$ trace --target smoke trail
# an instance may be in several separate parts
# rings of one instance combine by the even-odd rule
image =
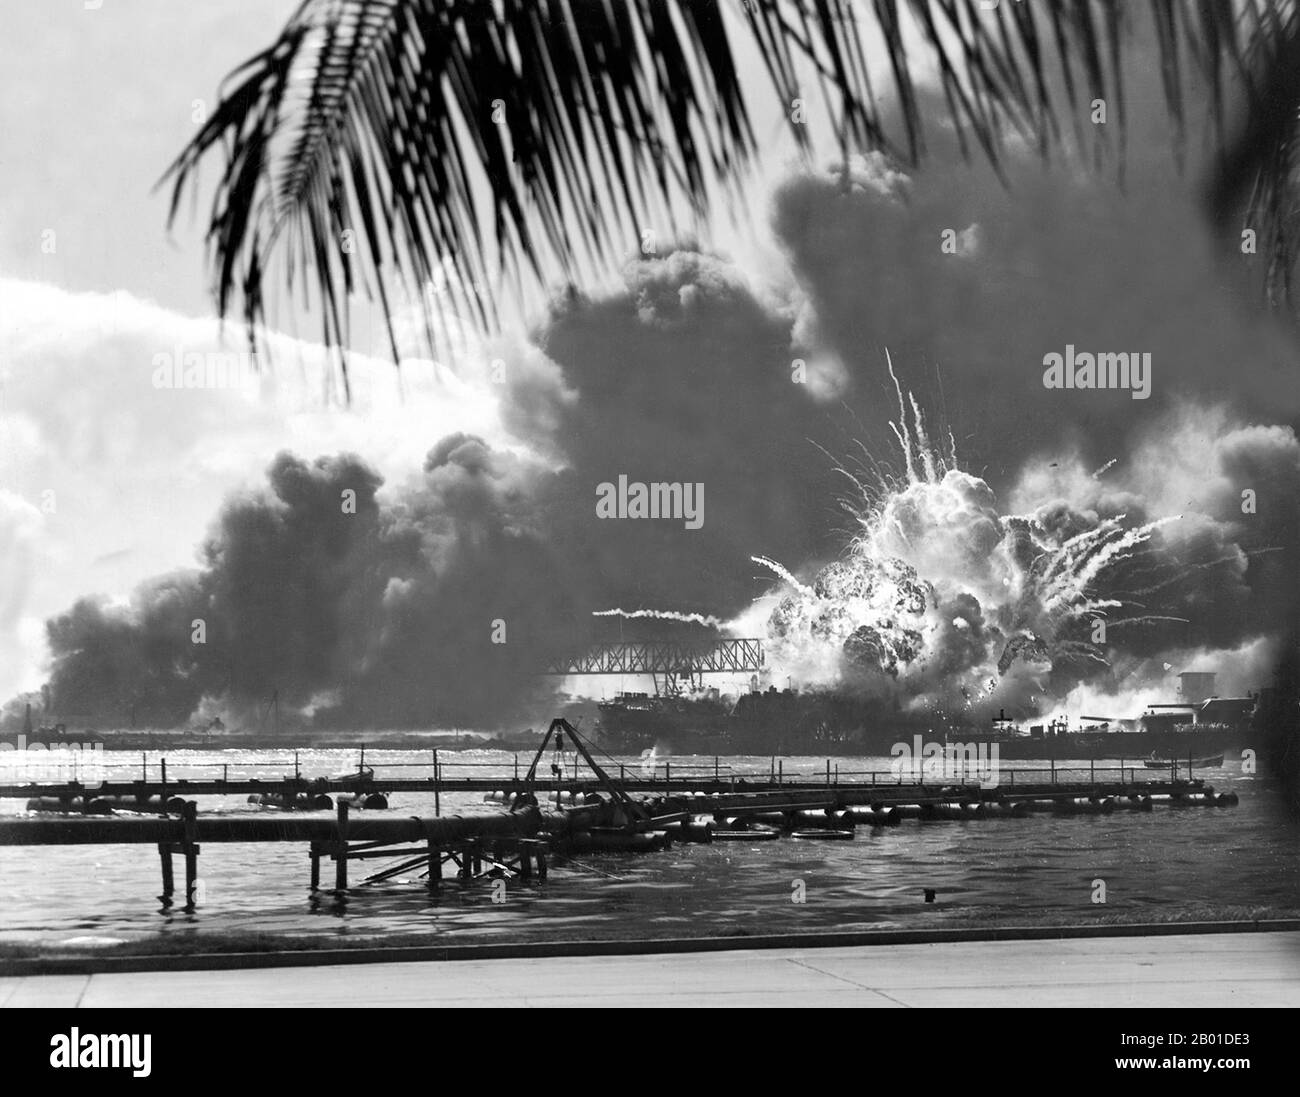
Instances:
[[[625,619],[648,619],[698,624],[717,629],[724,627],[724,622],[718,617],[696,613],[682,613],[674,611],[646,610],[625,611],[619,608],[592,612],[592,616],[600,617],[615,616]]]

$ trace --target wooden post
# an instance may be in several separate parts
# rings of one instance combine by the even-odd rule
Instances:
[[[826,784],[829,788],[831,782],[830,777],[831,762],[830,762],[829,757],[826,762]]]
[[[778,761],[778,784],[783,784],[783,759]]]
[[[335,847],[336,875],[335,887],[337,891],[346,891],[348,886],[348,876],[347,857],[348,845],[346,839],[349,806],[346,801],[340,800],[337,805],[338,815],[338,840]]]
[[[195,906],[197,886],[197,863],[198,847],[190,842],[185,851],[186,893],[187,897],[186,910],[193,910]]]
[[[197,804],[193,801],[187,801],[182,810],[182,816],[184,831],[183,849],[185,860],[186,892],[186,911],[192,911],[195,907],[197,884],[197,857],[200,851],[195,839],[197,832],[196,818],[197,814]]]
[[[310,890],[314,892],[319,889],[320,875],[320,851],[317,843],[313,842],[310,848]]]
[[[164,814],[166,810],[167,794],[167,779],[166,758],[161,758],[161,796]]]
[[[715,754],[715,783],[717,783],[719,779],[719,757]]]
[[[459,877],[462,887],[467,887],[471,878],[472,872],[472,858],[470,848],[468,844],[463,844],[461,848],[460,867]]]
[[[671,787],[671,762],[666,762],[665,765],[666,774],[665,779],[665,785],[666,791],[670,791]]]
[[[147,752],[142,752],[142,782],[147,782]]]
[[[296,781],[300,780],[300,772],[299,753],[296,749],[294,753],[295,767],[295,779]]]
[[[428,859],[428,890],[432,893],[437,893],[441,883],[441,850],[431,838],[427,841]]]
[[[440,767],[438,759],[438,752],[435,747],[433,751],[434,775],[435,816],[440,816],[440,786],[441,782],[440,771]]]
[[[1050,758],[1051,782],[1054,786],[1056,782],[1055,763],[1055,759],[1053,755]]]
[[[159,842],[158,847],[161,865],[163,894],[159,897],[165,907],[170,907],[172,903],[172,898],[174,891],[174,883],[170,844],[165,842]]]

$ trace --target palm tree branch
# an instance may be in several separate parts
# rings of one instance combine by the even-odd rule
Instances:
[[[445,284],[451,300],[435,305],[490,329],[500,318],[488,271],[529,270],[536,279],[605,263],[658,215],[673,221],[680,201],[697,217],[707,209],[713,185],[734,186],[756,148],[732,43],[738,28],[751,36],[776,96],[790,105],[809,76],[819,84],[842,154],[875,148],[913,165],[925,151],[916,70],[904,44],[904,21],[918,28],[964,154],[974,146],[998,170],[1004,134],[1016,131],[1046,154],[1061,141],[1061,118],[1068,113],[1080,148],[1084,143],[1079,96],[1113,99],[1123,157],[1124,51],[1135,6],[1115,0],[1063,0],[1051,5],[1001,3],[995,12],[968,0],[743,0],[740,21],[724,15],[724,0],[303,0],[274,43],[228,76],[213,114],[163,175],[172,185],[169,225],[205,159],[223,157],[206,232],[216,303],[223,318],[238,299],[250,335],[265,322],[265,283],[278,261],[290,290],[299,272],[306,301],[320,303],[325,346],[347,348],[349,303],[357,293],[380,300],[393,357],[399,354],[390,281],[420,306],[427,335],[434,336],[425,286]],[[1260,216],[1281,216],[1276,197],[1255,182],[1278,170],[1278,141],[1294,138],[1300,83],[1293,0],[1148,0],[1168,109],[1177,136],[1184,130],[1184,50],[1209,88],[1209,115],[1219,124],[1229,72],[1256,102],[1283,106],[1253,114],[1236,144],[1226,146],[1215,209],[1258,195]],[[866,40],[873,33],[884,47],[894,104],[882,107],[868,69]],[[810,149],[809,129],[789,117],[797,147]],[[1094,127],[1095,155],[1101,158],[1106,129]]]

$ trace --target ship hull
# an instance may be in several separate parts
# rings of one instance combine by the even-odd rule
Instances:
[[[605,750],[626,754],[640,754],[650,750],[681,755],[773,755],[891,757],[900,743],[911,749],[917,734],[926,742],[997,746],[1000,761],[1132,760],[1201,758],[1248,747],[1254,737],[1248,728],[1223,727],[1101,732],[1049,732],[1040,736],[993,734],[978,728],[958,728],[942,734],[914,719],[853,711],[838,699],[799,706],[772,703],[726,714],[714,708],[701,712],[689,704],[677,707],[629,709],[616,705],[602,705],[598,739]]]

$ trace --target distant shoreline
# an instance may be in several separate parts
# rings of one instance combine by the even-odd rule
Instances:
[[[101,744],[104,750],[117,752],[175,750],[214,751],[237,750],[402,750],[436,749],[440,751],[486,750],[535,751],[544,737],[539,733],[510,736],[483,732],[357,731],[286,731],[276,734],[169,732],[116,731],[98,732],[88,730],[80,733],[69,731],[58,738],[42,737],[37,730],[27,736],[28,742],[44,744],[39,749],[57,749],[62,746]]]

